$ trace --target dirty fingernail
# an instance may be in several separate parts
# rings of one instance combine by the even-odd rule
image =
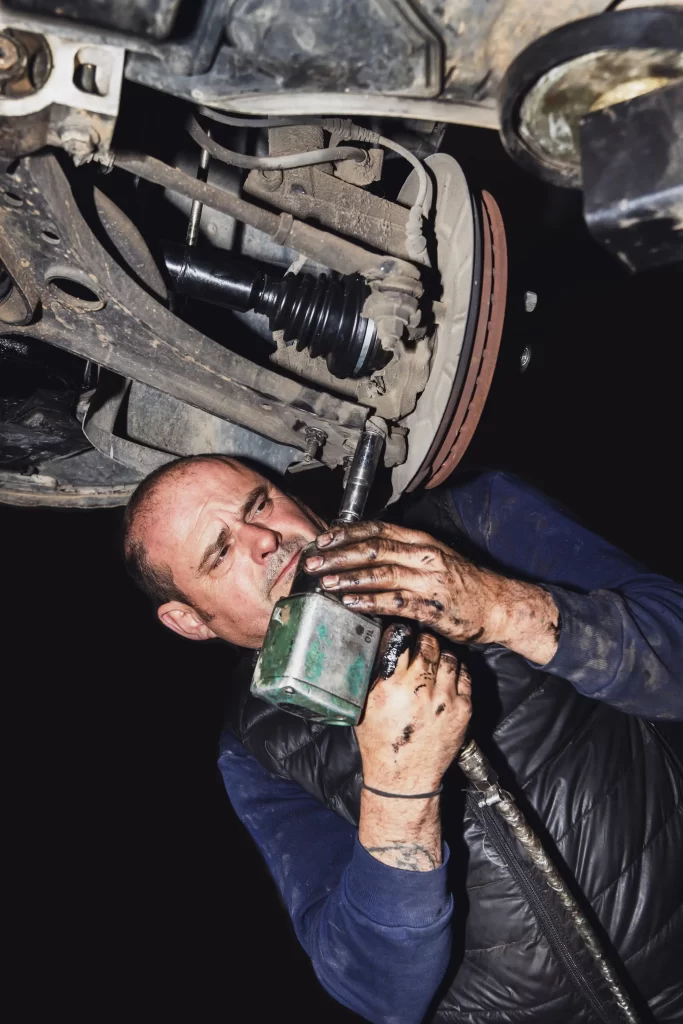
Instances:
[[[309,570],[314,570],[319,568],[323,565],[324,559],[319,556],[314,556],[306,559],[306,568]]]
[[[339,582],[339,577],[336,575],[327,575],[322,578],[322,583],[325,588],[332,588],[336,586]]]
[[[360,600],[358,596],[354,595],[346,595],[342,597],[342,601],[345,606],[352,607],[357,605]]]
[[[326,533],[321,535],[317,538],[316,543],[318,547],[324,547],[330,544],[332,537],[332,533]]]

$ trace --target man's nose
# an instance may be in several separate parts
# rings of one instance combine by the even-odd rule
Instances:
[[[245,524],[244,528],[247,534],[247,539],[252,557],[257,561],[262,561],[266,559],[276,551],[277,551],[281,543],[281,537],[278,532],[266,527],[254,524]]]

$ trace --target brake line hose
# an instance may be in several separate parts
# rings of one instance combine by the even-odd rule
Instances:
[[[284,118],[262,119],[242,119],[223,114],[201,106],[200,113],[219,122],[234,126],[267,128],[304,124],[320,127],[344,140],[370,143],[392,150],[410,163],[418,175],[418,196],[410,209],[406,229],[406,248],[410,258],[421,263],[425,263],[427,243],[423,233],[422,219],[426,215],[425,204],[428,196],[429,180],[425,167],[419,159],[407,149],[394,141],[366,128],[357,125],[348,119],[334,118],[305,118],[300,121]],[[312,151],[288,157],[246,157],[225,149],[223,158],[215,150],[208,149],[216,157],[244,168],[277,169],[281,170],[353,157],[357,159],[366,159],[366,152],[350,147],[337,147],[332,149]],[[206,135],[193,119],[197,131],[191,128],[190,133],[199,144],[208,148],[198,135]],[[297,161],[285,165],[286,160]],[[339,156],[345,150],[348,156]],[[222,150],[214,143],[215,149]],[[312,158],[304,162],[304,157]]]
[[[236,152],[218,144],[202,129],[194,117],[190,115],[187,125],[187,130],[195,142],[212,156],[220,161],[243,169],[276,170],[284,170],[351,159],[361,162],[367,161],[367,153],[358,147],[342,146],[279,156],[251,156]]]

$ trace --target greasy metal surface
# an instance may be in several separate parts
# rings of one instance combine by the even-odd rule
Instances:
[[[165,303],[168,297],[165,281],[142,235],[136,226],[124,212],[104,193],[96,187],[93,192],[95,208],[103,228],[122,260],[124,269],[161,301]]]
[[[683,9],[677,5],[666,7],[654,5],[620,11],[612,11],[565,25],[530,44],[510,65],[500,86],[500,111],[502,140],[511,156],[526,169],[552,183],[567,187],[581,187],[576,142],[576,130],[581,116],[625,97],[624,90],[648,91],[658,78],[676,78],[683,46]]]
[[[14,25],[32,30],[57,32],[79,40],[126,46],[129,52],[125,77],[197,103],[255,113],[320,114],[322,103],[327,114],[382,116],[434,120],[497,127],[496,98],[501,77],[512,60],[526,45],[559,25],[607,9],[606,0],[550,0],[542,5],[530,0],[357,0],[321,5],[319,0],[246,0],[231,4],[226,0],[213,0],[197,5],[196,25],[186,37],[163,42],[164,31],[148,30],[144,36],[125,35],[109,21],[101,27],[25,13],[0,7]],[[167,24],[167,12],[160,24]]]
[[[277,215],[247,202],[230,192],[224,192],[207,183],[196,180],[152,157],[128,153],[118,153],[115,159],[116,165],[151,182],[179,192],[206,205],[224,212],[249,225],[272,236],[281,245],[289,245],[298,252],[342,274],[362,273],[365,277],[372,275],[383,277],[396,270],[418,281],[420,275],[409,262],[376,255],[345,239],[334,236],[311,225],[295,219],[288,214]]]
[[[20,96],[0,96],[0,121],[2,125],[0,136],[4,153],[14,156],[26,153],[45,144],[63,147],[78,164],[93,158],[107,159],[119,107],[125,52],[122,48],[73,42],[51,33],[45,38],[51,66],[49,74],[41,87]],[[95,68],[94,88],[91,92],[78,87],[75,69],[89,64]],[[0,11],[0,28],[4,19]]]
[[[177,457],[215,452],[248,459],[282,475],[294,464],[304,461],[302,454],[298,449],[280,444],[225,420],[211,415],[180,401],[172,396],[136,381],[132,382],[105,371],[101,374],[96,395],[92,399],[83,426],[84,435],[104,455],[145,475]]]
[[[209,452],[218,452],[252,460],[283,475],[291,465],[304,461],[304,457],[299,449],[279,443],[224,419],[209,414],[182,402],[170,395],[134,381],[130,387],[126,412],[126,433],[133,440],[179,456],[194,455]]]
[[[475,225],[470,192],[464,174],[455,160],[446,154],[434,154],[426,160],[436,185],[435,233],[437,242],[437,266],[441,279],[442,290],[438,297],[445,303],[445,313],[436,330],[428,380],[413,411],[401,421],[401,425],[409,430],[407,461],[392,472],[393,501],[409,487],[425,462],[444,418],[459,378],[459,370],[466,337],[472,290],[475,285]],[[416,190],[416,176],[411,175],[398,198],[411,203]]]
[[[458,756],[457,763],[478,794],[478,800],[490,807],[504,820],[524,851],[539,871],[545,883],[566,910],[575,929],[592,958],[593,962],[617,1003],[623,1019],[630,1024],[638,1024],[639,1018],[628,994],[608,960],[598,938],[589,921],[562,878],[539,838],[527,822],[511,794],[500,788],[497,775],[475,741],[471,739]]]
[[[683,80],[676,85],[639,96],[619,105],[592,113],[583,119],[581,130],[581,150],[585,221],[594,238],[633,272],[683,260]]]
[[[252,680],[251,692],[258,697],[301,716],[326,724],[356,725],[361,715],[381,634],[379,623],[345,608],[342,603],[323,594],[310,593],[281,599],[275,606]]]
[[[438,92],[440,81],[440,58],[438,37],[407,0],[346,0],[341,4],[302,3],[298,0],[236,0],[231,7],[227,26],[228,40],[258,71],[279,81],[286,88],[297,88],[306,80],[333,89],[384,91],[409,96],[431,96]],[[371,60],[362,58],[371,53]]]
[[[12,9],[28,15],[59,16],[75,21],[81,20],[94,26],[160,39],[165,38],[170,32],[182,0],[61,0],[11,0]]]
[[[101,376],[96,395],[90,403],[83,425],[83,431],[86,437],[99,452],[114,461],[135,470],[141,474],[146,475],[173,460],[173,455],[138,444],[117,434],[115,430],[126,403],[130,383],[127,379],[104,371]]]
[[[125,504],[143,475],[113,462],[94,449],[58,461],[41,463],[36,473],[26,475],[0,470],[0,503],[13,505],[88,508],[120,506]]]
[[[391,358],[384,366],[380,366],[370,376],[359,379],[358,400],[372,407],[379,416],[392,423],[399,420],[413,409],[418,395],[423,391],[428,380],[433,338],[427,327],[420,327],[423,317],[418,300],[422,286],[412,277],[405,277],[399,270],[370,282],[370,291],[362,310],[363,316],[375,323],[377,339],[382,351]],[[387,260],[384,266],[389,266],[391,261]]]
[[[413,2],[354,0],[351,4],[323,5],[314,0],[243,0],[233,8],[227,44],[221,47],[207,73],[190,79],[173,74],[164,62],[133,54],[126,71],[130,78],[218,108],[276,114],[320,114],[320,94],[325,94],[324,110],[329,114],[393,116],[497,126],[495,100],[501,77],[512,59],[530,42],[563,23],[603,10],[609,5],[602,0],[550,0],[542,6],[532,0],[417,0]]]
[[[329,438],[320,459],[328,465],[337,465],[345,458],[344,440],[355,440],[366,418],[365,410],[284,378],[229,352],[176,318],[122,272],[94,238],[75,205],[65,177],[52,154],[22,160],[14,175],[0,177],[0,188],[10,190],[21,204],[0,206],[0,255],[14,277],[18,279],[38,318],[29,327],[15,329],[71,351],[126,376],[169,392],[186,402],[282,442],[305,449],[305,427],[323,429]],[[86,275],[97,301],[89,304],[74,299],[45,281],[56,264],[75,275]],[[60,243],[47,245],[40,235],[47,223],[55,228]]]
[[[333,175],[318,167],[309,167],[284,172],[276,188],[272,188],[272,182],[259,171],[251,171],[243,188],[270,205],[304,219],[309,218],[322,225],[399,258],[407,259],[405,236],[408,212],[404,207],[368,192]],[[283,152],[278,136],[286,130],[291,138],[291,144],[283,148],[285,152],[304,151],[313,142],[312,148],[321,148],[323,130],[299,125],[296,129],[277,129],[269,131],[271,155]],[[307,142],[305,132],[315,132],[315,138]]]
[[[298,255],[294,250],[278,244],[266,233],[237,220],[230,214],[204,205],[199,225],[199,236],[213,246],[226,249],[254,259],[276,264],[286,268],[294,262]],[[210,185],[235,194],[240,194],[242,174],[237,169],[214,160],[210,162],[207,180]],[[165,200],[189,218],[193,201],[175,190],[165,189]],[[197,177],[197,155],[181,151],[173,162],[182,172],[192,177]]]
[[[439,28],[444,44],[444,81],[443,96],[456,99],[472,99],[495,95],[503,73],[512,61],[530,42],[561,24],[604,10],[609,5],[603,0],[551,0],[542,4],[534,0],[487,0],[486,4],[471,0],[421,0],[421,4]]]
[[[363,516],[370,490],[374,481],[378,464],[386,436],[386,426],[381,420],[375,419],[369,421],[363,434],[358,442],[346,477],[343,495],[337,519],[338,522],[351,523],[359,521]]]
[[[437,486],[449,476],[465,453],[481,416],[492,381],[502,337],[507,286],[507,250],[504,227],[499,208],[490,193],[482,192],[483,263],[481,302],[472,354],[463,390],[453,412],[451,422],[441,445],[431,460],[426,460],[425,468],[431,474],[425,486],[429,489]],[[419,477],[414,486],[421,482]]]
[[[594,111],[654,90],[683,79],[683,52],[674,49],[666,50],[648,48],[617,51],[600,51],[582,56],[554,68],[541,77],[524,98],[520,110],[519,133],[529,148],[542,162],[554,165],[578,183],[581,179],[580,168],[580,122],[582,117]]]

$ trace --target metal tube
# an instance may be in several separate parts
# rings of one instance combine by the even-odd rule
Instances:
[[[480,795],[481,802],[494,809],[501,816],[534,864],[539,870],[545,882],[566,909],[575,928],[618,1005],[624,1020],[630,1024],[638,1024],[639,1018],[628,994],[606,957],[596,933],[549,857],[538,837],[529,825],[510,793],[499,787],[497,774],[474,740],[470,740],[457,758],[458,765]]]
[[[193,199],[192,202],[186,238],[186,246],[191,247],[196,245],[198,237],[203,204],[199,199]],[[197,173],[197,179],[203,182],[207,182],[210,157],[208,150],[201,148],[198,168]],[[210,132],[207,131],[206,135],[210,136]]]
[[[386,434],[378,424],[369,421],[357,444],[346,482],[340,509],[336,522],[343,523],[355,523],[362,517],[384,443]]]

